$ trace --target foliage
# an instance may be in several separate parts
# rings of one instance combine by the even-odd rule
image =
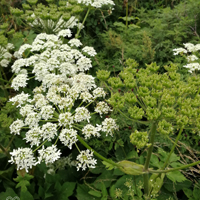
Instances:
[[[195,0],[183,1],[178,0],[144,1],[137,0],[123,1],[115,0],[114,10],[106,5],[99,8],[94,4],[79,0],[79,4],[72,0],[68,2],[61,0],[12,0],[8,1],[2,0],[0,4],[0,132],[0,200],[8,197],[24,199],[81,199],[98,199],[102,200],[111,199],[146,199],[151,195],[151,200],[176,199],[198,199],[199,159],[200,150],[199,133],[198,90],[199,84],[198,73],[190,75],[183,66],[187,63],[183,56],[173,56],[173,49],[180,47],[185,43],[199,44],[199,2]],[[112,131],[109,136],[106,132],[101,131],[101,138],[93,137],[89,140],[79,131],[80,136],[79,151],[83,151],[87,148],[93,151],[97,159],[96,168],[90,168],[85,171],[76,171],[78,151],[73,144],[71,150],[64,147],[59,140],[54,141],[62,152],[62,158],[50,164],[41,163],[31,168],[28,173],[23,170],[16,170],[16,166],[8,162],[11,158],[12,149],[23,148],[28,148],[29,144],[24,140],[28,130],[22,130],[19,136],[10,134],[10,125],[17,119],[23,120],[19,112],[21,108],[17,108],[8,100],[17,95],[18,91],[13,91],[11,84],[15,76],[12,71],[13,65],[19,58],[14,51],[21,51],[23,59],[27,59],[35,54],[28,48],[22,52],[23,48],[32,44],[37,35],[41,33],[58,33],[65,26],[58,26],[58,22],[62,19],[67,23],[70,16],[74,16],[75,25],[72,31],[72,37],[79,38],[83,46],[93,46],[98,53],[92,60],[94,68],[87,73],[99,78],[100,80],[95,79],[97,85],[105,88],[110,99],[109,106],[113,106],[112,113],[106,113],[99,116],[92,114],[90,124],[101,124],[103,116],[107,119],[115,118],[120,131]],[[32,66],[23,66],[28,72],[29,79],[25,88],[19,88],[19,93],[23,91],[30,95],[30,99],[34,98],[33,90],[42,83],[34,80]],[[63,32],[59,39],[66,45],[70,41]],[[93,111],[93,106],[98,102],[96,100],[87,106],[89,111]],[[44,149],[54,144],[49,141],[44,141]],[[66,75],[66,71],[61,73],[56,68],[55,73]],[[79,106],[82,100],[76,100],[75,106]],[[38,125],[43,126],[47,122],[41,121]],[[84,126],[86,122],[79,122],[79,126]],[[152,142],[152,133],[156,134]],[[147,181],[150,186],[147,193]],[[157,123],[156,127],[152,126],[153,122]],[[127,59],[133,57],[136,61]],[[72,114],[76,108],[71,108]],[[61,99],[66,95],[60,94]],[[58,118],[56,111],[54,118]],[[72,49],[79,50],[78,46]],[[47,95],[43,90],[42,95]],[[36,20],[41,21],[37,25]],[[51,21],[50,27],[47,21]],[[100,69],[97,75],[96,70]],[[187,166],[190,169],[184,170]],[[59,127],[59,132],[63,128]],[[195,52],[196,57],[199,53]],[[34,111],[39,112],[38,108]],[[157,62],[158,66],[153,62]]]

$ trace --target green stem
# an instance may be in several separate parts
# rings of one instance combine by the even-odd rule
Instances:
[[[149,173],[160,173],[158,174],[162,173],[166,173],[178,170],[180,170],[195,166],[196,165],[200,164],[200,161],[199,161],[186,165],[178,167],[165,170],[149,170]]]
[[[88,149],[93,151],[94,155],[95,155],[101,159],[107,162],[107,163],[111,163],[110,164],[115,166],[121,168],[121,165],[120,165],[116,163],[111,160],[109,160],[104,157],[92,149],[78,134],[77,136],[78,140]]]
[[[82,28],[82,27],[84,24],[86,20],[91,8],[89,7],[84,19],[79,29],[78,30],[77,34],[76,34],[75,38],[78,38],[80,32]]]
[[[33,153],[45,144],[48,140],[45,140],[43,143],[34,150],[33,149]]]
[[[172,153],[173,153],[176,146],[177,146],[177,142],[178,142],[180,137],[183,130],[183,126],[180,130],[178,135],[171,150],[164,164],[161,169],[163,169],[167,166]]]
[[[150,140],[151,145],[148,150],[147,155],[147,156],[144,167],[143,171],[146,172],[148,171],[150,160],[153,149],[154,142],[156,130],[157,124],[156,122],[153,122],[150,133],[151,133]],[[147,196],[149,192],[149,176],[148,174],[144,174],[143,176],[144,180],[144,191]]]

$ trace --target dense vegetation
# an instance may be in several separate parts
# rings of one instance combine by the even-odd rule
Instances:
[[[148,199],[157,200],[198,200],[200,193],[199,157],[200,151],[199,133],[200,125],[200,78],[199,74],[200,66],[200,43],[199,39],[200,29],[200,2],[195,0],[173,0],[151,1],[133,0],[129,1],[109,0],[105,1],[63,0],[1,0],[0,5],[0,189],[0,199],[48,200],[55,199],[61,200],[74,199],[83,200],[94,199],[105,200],[109,199],[136,200]]]

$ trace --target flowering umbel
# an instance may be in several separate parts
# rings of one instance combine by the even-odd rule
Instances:
[[[12,69],[19,77],[26,66],[32,68],[35,75],[35,79],[41,82],[41,86],[34,88],[32,96],[22,92],[9,100],[18,107],[22,118],[13,122],[10,127],[11,133],[16,135],[20,135],[22,130],[26,131],[24,139],[32,148],[21,148],[17,150],[14,149],[11,153],[11,162],[16,164],[18,169],[25,168],[27,172],[31,167],[43,162],[49,165],[61,158],[61,152],[58,145],[58,140],[63,145],[70,149],[76,146],[80,153],[77,157],[76,167],[78,171],[81,167],[84,171],[88,167],[94,168],[97,160],[93,158],[93,151],[85,150],[80,151],[77,145],[78,141],[78,135],[82,134],[87,140],[93,137],[100,137],[102,132],[106,132],[106,136],[109,135],[113,136],[114,132],[118,129],[115,120],[111,118],[102,120],[102,124],[91,124],[92,114],[99,114],[101,119],[112,111],[108,104],[104,101],[106,94],[103,89],[99,87],[95,84],[94,77],[84,72],[92,67],[90,58],[86,58],[85,54],[92,56],[96,55],[95,49],[88,47],[84,47],[81,53],[78,48],[82,43],[77,39],[73,39],[69,41],[70,46],[62,43],[60,36],[64,34],[63,31],[57,35],[48,35],[43,33],[37,36],[32,45],[23,45],[15,54],[18,58],[13,65]],[[23,53],[27,48],[30,52],[30,57],[23,59]],[[22,84],[14,80],[13,86],[17,91]],[[46,141],[53,144],[50,146],[45,146]],[[93,113],[91,113],[92,108],[88,105],[94,105]],[[32,153],[36,152],[37,157]],[[69,36],[70,30],[67,31]],[[69,47],[76,46],[76,48]]]

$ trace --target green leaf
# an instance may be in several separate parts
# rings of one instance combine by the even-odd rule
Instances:
[[[0,199],[3,200],[5,199],[6,200],[7,197],[9,196],[13,197],[11,198],[18,197],[19,198],[17,194],[16,194],[12,188],[6,188],[6,192],[1,192],[0,195]]]
[[[88,193],[93,196],[97,197],[101,197],[101,192],[93,190],[90,190]]]
[[[138,158],[138,154],[137,151],[133,150],[134,151],[129,152],[126,157],[126,159]]]
[[[159,161],[158,157],[156,155],[152,154],[151,157],[150,164],[155,167],[160,168],[161,168],[161,163]]]
[[[200,198],[200,189],[196,187],[194,187],[193,194],[194,198],[197,200]]]
[[[115,166],[105,161],[102,161],[102,162],[105,166],[107,169],[107,170],[111,170],[114,169]]]
[[[28,200],[26,199],[30,200],[34,200],[33,196],[32,195],[29,191],[21,191],[20,196],[20,200]],[[13,199],[14,199],[14,198],[13,197]]]
[[[16,173],[18,174],[17,178],[15,178],[13,179],[17,182],[20,182],[16,185],[16,189],[17,188],[21,187],[21,191],[24,192],[28,191],[27,190],[27,186],[30,185],[30,179],[34,178],[35,177],[26,173],[25,172],[24,176],[21,176],[19,171]]]
[[[108,193],[106,187],[104,183],[105,182],[101,182],[102,187],[101,190],[104,198],[105,196],[107,199]]]
[[[185,195],[189,198],[193,198],[193,194],[192,190],[191,190],[187,188],[183,188],[183,191]]]
[[[139,18],[138,17],[134,17],[133,16],[129,17],[125,18],[127,17],[119,17],[119,19],[123,19],[124,21],[128,20],[127,21],[135,20],[135,19],[139,20]]]
[[[175,171],[167,173],[166,174],[166,175],[171,181],[176,182],[182,182],[186,180],[187,180],[183,174],[179,171]]]
[[[87,200],[92,199],[91,195],[87,193],[89,192],[87,191],[89,191],[87,186],[83,184],[78,184],[77,189],[76,188],[77,195],[76,196],[78,200]]]
[[[61,190],[59,194],[59,198],[57,199],[62,200],[67,200],[67,198],[71,196],[73,193],[74,188],[75,190],[76,183],[74,182],[65,182],[62,186]]]

